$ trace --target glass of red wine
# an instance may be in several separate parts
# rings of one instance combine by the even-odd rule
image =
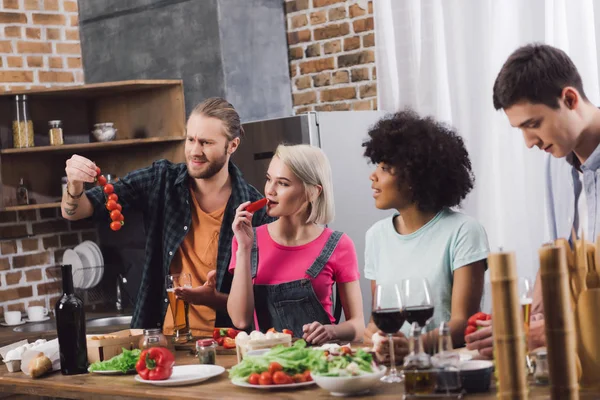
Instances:
[[[395,284],[378,284],[374,294],[372,315],[375,325],[388,336],[391,366],[388,374],[381,378],[381,382],[392,383],[402,382],[403,378],[398,373],[396,368],[393,335],[399,331],[405,321],[404,309],[401,289],[399,285]]]
[[[433,316],[434,312],[434,305],[431,293],[432,293],[428,280],[422,277],[412,277],[403,280],[401,289],[404,297],[404,302],[406,318],[406,321],[410,324],[417,322],[422,329],[422,332],[425,333],[425,329],[428,322]]]

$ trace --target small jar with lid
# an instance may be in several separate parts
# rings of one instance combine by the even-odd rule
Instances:
[[[144,329],[144,336],[140,339],[139,348],[143,350],[153,347],[168,347],[168,342],[166,338],[163,334],[161,329],[160,328],[156,329]]]
[[[539,350],[535,356],[535,367],[534,378],[536,383],[542,385],[547,385],[549,382],[549,372],[547,356],[547,351]]]
[[[48,122],[49,128],[49,137],[50,145],[55,146],[64,144],[63,136],[62,121],[58,120],[53,120]]]
[[[212,365],[216,364],[216,353],[217,343],[212,339],[201,339],[196,342],[196,348],[199,361],[200,364],[208,364]]]

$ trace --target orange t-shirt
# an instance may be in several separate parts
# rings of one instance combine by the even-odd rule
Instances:
[[[208,273],[216,269],[218,250],[219,235],[226,205],[211,213],[204,212],[198,203],[192,189],[190,188],[192,203],[192,226],[171,262],[170,269],[170,274],[185,273],[190,273],[192,280],[192,287],[202,286],[206,282]],[[188,317],[191,330],[193,336],[211,336],[214,328],[216,316],[215,310],[209,307],[201,305],[190,305]],[[169,307],[164,320],[163,332],[168,335],[173,335],[173,317]]]

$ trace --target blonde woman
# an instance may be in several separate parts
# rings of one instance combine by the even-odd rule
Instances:
[[[227,310],[235,326],[243,330],[253,325],[263,332],[272,327],[279,331],[290,328],[296,337],[302,337],[310,343],[319,344],[334,340],[354,340],[362,337],[364,324],[357,258],[353,242],[348,236],[325,227],[334,217],[333,191],[330,165],[324,153],[317,147],[306,145],[279,145],[268,169],[264,193],[268,200],[267,215],[279,218],[274,222],[256,228],[252,228],[252,214],[244,209],[251,203],[245,202],[238,207],[232,227],[234,234],[229,271],[234,274]],[[335,282],[340,288],[340,297],[346,320],[336,326],[332,313],[332,287]]]

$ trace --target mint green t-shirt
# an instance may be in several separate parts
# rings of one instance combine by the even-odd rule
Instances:
[[[364,277],[379,283],[383,282],[400,284],[402,280],[411,277],[426,277],[431,285],[434,308],[433,324],[438,327],[441,322],[450,320],[453,279],[453,272],[459,268],[487,258],[489,251],[487,236],[483,226],[472,217],[449,209],[444,209],[420,229],[408,235],[400,235],[394,228],[394,218],[397,214],[377,222],[366,232],[365,263]],[[407,336],[410,326],[406,322],[401,330]]]

